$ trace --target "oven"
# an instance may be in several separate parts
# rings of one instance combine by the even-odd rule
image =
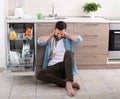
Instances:
[[[117,23],[112,23],[110,24],[109,37],[109,51],[108,58],[111,59],[120,59],[120,22],[119,24]]]

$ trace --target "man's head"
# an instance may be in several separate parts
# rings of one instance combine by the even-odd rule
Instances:
[[[55,34],[54,34],[56,39],[59,40],[63,38],[65,34],[67,26],[67,24],[66,23],[62,21],[58,21],[55,26]]]

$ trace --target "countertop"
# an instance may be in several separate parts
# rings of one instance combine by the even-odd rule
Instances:
[[[39,20],[35,18],[28,19],[26,18],[8,18],[4,21],[7,23],[20,23],[18,22],[25,23],[23,22],[30,23],[49,23],[47,22],[53,23],[59,21],[63,21],[68,23],[72,23],[70,22],[75,23],[109,23],[109,21],[107,19],[99,17],[92,18],[86,17],[67,17],[64,19],[60,18],[62,19],[48,19],[44,18],[40,20]]]
[[[116,23],[114,24],[119,23],[120,25],[120,17],[104,17],[104,19],[108,20],[109,23]]]

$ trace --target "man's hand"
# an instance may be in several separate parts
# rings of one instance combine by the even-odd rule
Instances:
[[[52,33],[49,34],[49,35],[51,39],[54,35],[55,34],[55,30],[53,29]]]
[[[66,38],[70,38],[70,35],[66,32],[65,31],[64,37]]]

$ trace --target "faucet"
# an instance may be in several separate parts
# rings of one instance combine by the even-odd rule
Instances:
[[[55,10],[54,4],[53,2],[52,7],[52,11],[51,9],[52,13],[48,15],[50,16],[48,17],[56,17],[58,15],[54,13],[56,12],[55,11],[54,8]]]

